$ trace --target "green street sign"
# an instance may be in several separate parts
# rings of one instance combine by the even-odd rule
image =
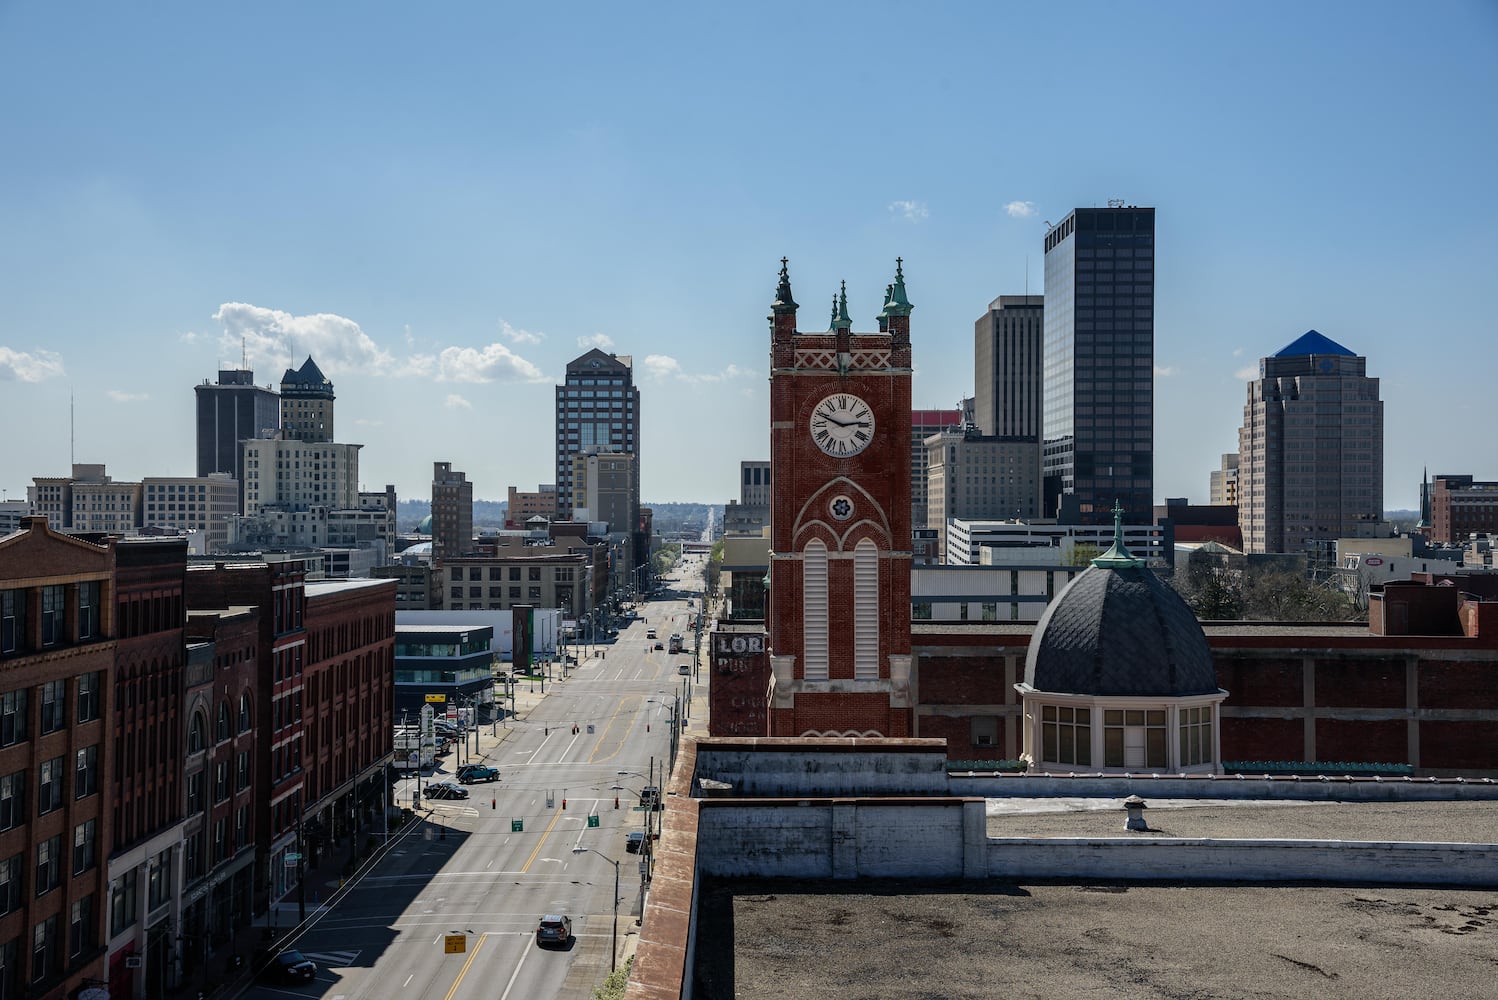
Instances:
[[[512,819],[511,824],[511,829],[513,833],[523,832],[523,819]]]
[[[587,816],[587,826],[590,828],[597,828],[600,824],[600,817],[595,814]]]

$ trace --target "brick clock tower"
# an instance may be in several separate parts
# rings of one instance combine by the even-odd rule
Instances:
[[[908,736],[911,731],[910,668],[911,503],[910,458],[912,364],[909,331],[910,312],[900,260],[879,316],[879,333],[852,333],[845,288],[834,300],[831,328],[825,333],[799,333],[785,258],[771,313],[771,401],[772,529],[768,623],[771,670],[769,720],[771,736]]]

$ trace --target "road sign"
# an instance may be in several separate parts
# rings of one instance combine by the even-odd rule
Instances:
[[[592,814],[587,817],[587,826],[590,828],[597,828],[600,824],[600,817],[596,814]]]
[[[523,832],[523,819],[512,819],[511,824],[511,829],[513,833]]]
[[[288,868],[295,868],[300,863],[302,858],[301,854],[289,852],[284,857],[284,865]]]
[[[466,952],[466,935],[462,934],[446,934],[444,940],[445,954],[462,954]]]
[[[447,697],[445,693],[429,693],[425,695],[425,701],[428,703],[446,703]]]

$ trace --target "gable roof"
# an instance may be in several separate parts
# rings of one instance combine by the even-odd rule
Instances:
[[[1355,353],[1313,329],[1308,331],[1296,340],[1279,351],[1272,357],[1300,357],[1314,355],[1335,355],[1357,357]]]

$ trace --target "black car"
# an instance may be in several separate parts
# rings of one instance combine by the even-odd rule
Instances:
[[[627,834],[626,841],[626,849],[627,853],[636,854],[640,853],[643,845],[645,836],[642,831],[632,831]]]
[[[436,800],[447,799],[467,799],[469,795],[468,790],[448,782],[439,782],[427,785],[424,792],[427,798]]]
[[[541,918],[536,933],[536,941],[538,945],[543,947],[549,944],[554,944],[566,946],[572,938],[572,923],[569,917],[564,915],[546,915]]]
[[[317,965],[297,950],[286,950],[275,954],[261,969],[261,978],[271,981],[282,983],[305,983],[313,980],[317,971]]]

